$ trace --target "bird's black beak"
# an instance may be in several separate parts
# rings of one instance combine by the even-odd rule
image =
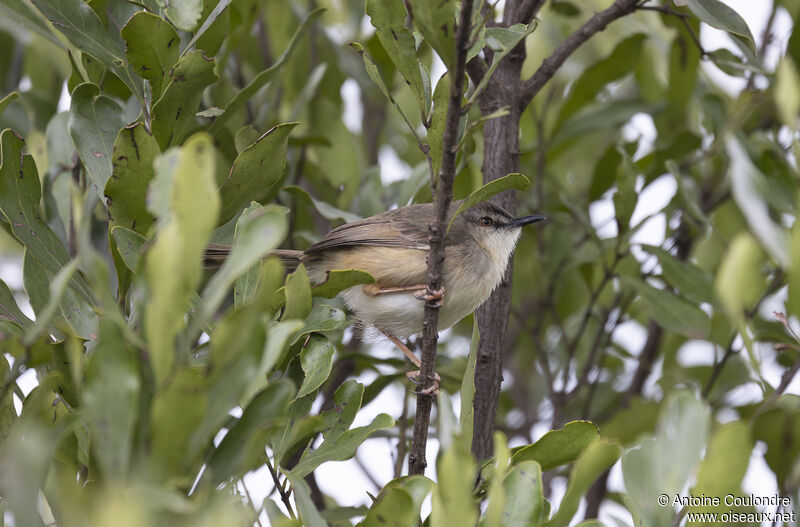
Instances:
[[[525,216],[514,219],[502,225],[503,228],[513,228],[522,227],[529,224],[538,222],[547,219],[543,216],[537,215],[530,216]]]

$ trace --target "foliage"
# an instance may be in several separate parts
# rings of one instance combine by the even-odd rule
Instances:
[[[291,270],[269,254],[277,248],[305,248],[330,227],[409,203],[429,201],[442,164],[445,115],[456,53],[455,26],[460,2],[413,0],[290,3],[276,1],[0,0],[0,79],[0,244],[3,260],[22,268],[0,285],[0,507],[12,525],[353,525],[576,525],[582,499],[587,527],[603,505],[603,519],[638,525],[673,525],[679,514],[728,510],[658,505],[658,495],[744,495],[747,466],[761,452],[777,492],[800,504],[800,401],[791,381],[800,368],[800,226],[797,222],[800,23],[787,40],[756,37],[742,17],[718,0],[671,2],[504,2],[509,10],[537,5],[526,21],[504,25],[496,3],[475,2],[468,60],[482,59],[486,71],[465,90],[457,144],[455,198],[475,201],[517,188],[520,209],[548,216],[548,222],[523,233],[517,252],[502,386],[492,458],[473,459],[469,441],[482,416],[473,413],[479,334],[467,319],[443,339],[436,369],[444,379],[433,433],[440,446],[434,478],[403,475],[413,414],[399,353],[387,358],[349,322],[338,292],[373,280],[358,269],[331,273],[326,283],[313,286],[303,265]],[[480,128],[518,112],[502,102],[514,88],[489,81],[524,49],[523,76],[549,75],[546,88],[519,111],[519,170],[485,183],[480,166],[491,140]],[[365,444],[389,445],[395,459],[371,457],[363,470],[386,466],[374,496],[356,488],[357,503],[336,502],[331,463],[352,459]],[[605,10],[626,4],[623,21],[583,43],[564,66],[545,71],[559,45]],[[232,244],[231,255],[218,271],[204,269],[204,250],[209,242]],[[728,32],[734,49],[703,50],[698,35],[710,26]],[[777,17],[800,20],[800,10],[793,2],[775,0],[766,35]],[[607,479],[614,466],[621,468],[624,489]],[[720,70],[741,87],[734,92],[717,80]],[[461,418],[449,394],[461,391]],[[551,492],[557,482],[565,490],[558,500]],[[350,118],[361,106],[361,123]]]

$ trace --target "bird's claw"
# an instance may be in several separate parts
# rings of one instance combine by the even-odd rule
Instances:
[[[433,302],[434,307],[440,307],[443,305],[443,301],[445,292],[445,287],[441,286],[438,290],[432,291],[427,288],[416,291],[413,295],[416,299],[421,300],[428,302]]]
[[[441,378],[435,371],[434,376],[433,384],[427,388],[414,391],[415,394],[420,395],[438,395]],[[411,381],[416,384],[420,384],[419,378],[421,374],[420,369],[415,371],[411,371],[406,373],[407,378]]]

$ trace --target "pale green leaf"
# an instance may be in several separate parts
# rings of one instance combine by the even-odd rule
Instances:
[[[110,220],[112,224],[122,226],[144,235],[153,223],[154,217],[147,211],[146,202],[148,186],[155,174],[153,162],[161,152],[154,138],[146,129],[142,122],[119,130],[113,149],[111,178],[106,182],[104,192]]]
[[[686,4],[695,16],[710,26],[744,38],[747,44],[754,53],[755,51],[755,40],[745,20],[732,8],[719,0],[687,0]]]
[[[596,425],[588,421],[574,421],[564,425],[562,429],[549,431],[533,444],[513,449],[512,464],[521,463],[528,460],[536,461],[540,465],[542,470],[546,471],[574,461],[599,435],[599,431]]]
[[[189,139],[182,148],[169,157],[174,163],[157,165],[153,185],[165,192],[169,214],[163,214],[158,218],[156,238],[147,255],[145,275],[149,285],[149,295],[145,317],[145,332],[149,347],[149,354],[157,381],[161,382],[167,375],[175,358],[174,339],[184,325],[184,317],[201,279],[201,266],[206,243],[215,224],[219,207],[219,200],[214,179],[214,147],[209,135],[199,134]]]
[[[272,199],[277,192],[284,175],[289,132],[299,123],[283,123],[273,127],[244,149],[236,158],[227,178],[220,188],[222,202],[221,223],[226,222],[252,201],[263,202]]]
[[[127,473],[134,437],[134,427],[139,414],[140,388],[139,355],[137,351],[128,346],[124,336],[117,324],[109,319],[105,319],[100,322],[98,339],[94,351],[89,357],[86,367],[86,380],[82,391],[84,407],[92,433],[92,438],[97,447],[95,450],[103,475],[108,478],[124,478]]]
[[[406,29],[405,22],[407,15],[406,8],[402,0],[367,0],[365,10],[372,24],[376,29],[379,40],[397,69],[413,91],[420,109],[421,115],[427,115],[429,110],[426,103],[425,92],[419,61],[417,57],[415,44],[413,35]]]
[[[550,520],[544,523],[544,527],[566,527],[570,522],[578,508],[581,499],[597,479],[617,461],[621,453],[621,447],[615,442],[600,438],[592,443],[580,456],[576,461],[570,473],[569,480],[566,491],[557,511]]]
[[[302,397],[311,393],[321,386],[330,374],[332,368],[334,347],[328,338],[317,335],[312,335],[304,346],[300,354],[301,366],[305,374],[302,384],[298,392],[297,397]]]
[[[111,98],[101,95],[98,87],[90,83],[83,83],[72,92],[68,123],[68,129],[79,155],[97,193],[102,197],[107,182],[112,174],[112,156],[117,135],[125,124],[123,109]]]
[[[169,71],[175,64],[179,57],[180,40],[177,33],[171,25],[161,17],[145,11],[141,11],[132,16],[121,30],[121,36],[127,43],[126,56],[132,68],[137,74],[151,83],[151,90],[153,98],[157,100],[163,90],[163,82]]]
[[[207,57],[200,51],[194,51],[185,55],[169,70],[169,74],[164,80],[166,85],[161,96],[153,106],[152,113],[152,131],[161,149],[165,150],[168,146],[180,144],[195,122],[195,114],[199,106],[205,88],[219,79],[214,72],[214,60]]]

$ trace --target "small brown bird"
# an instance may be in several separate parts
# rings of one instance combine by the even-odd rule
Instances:
[[[479,307],[501,281],[523,226],[543,220],[544,216],[526,216],[515,218],[493,202],[481,202],[467,209],[454,220],[446,238],[442,290],[429,294],[427,290],[428,225],[434,213],[433,204],[418,204],[395,209],[335,228],[322,239],[304,251],[279,250],[273,253],[281,258],[304,263],[313,284],[324,283],[330,270],[358,269],[371,273],[376,283],[352,287],[340,293],[360,324],[378,329],[397,346],[419,369],[421,361],[400,339],[422,332],[425,301],[432,300],[439,302],[438,330],[450,327]],[[220,261],[228,255],[229,247],[221,245],[210,245],[206,253],[207,262]],[[455,201],[449,210],[448,221],[458,209],[463,201]],[[419,375],[418,371],[407,374],[413,380]],[[428,392],[438,389],[438,380]]]

